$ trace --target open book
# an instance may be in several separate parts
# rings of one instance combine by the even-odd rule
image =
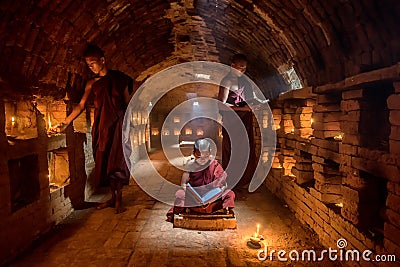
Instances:
[[[188,183],[186,188],[200,204],[204,205],[212,202],[216,200],[222,196],[223,192],[221,188],[217,187],[212,189],[202,196]]]

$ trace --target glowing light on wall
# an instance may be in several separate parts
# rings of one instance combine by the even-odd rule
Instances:
[[[170,134],[170,130],[166,129],[163,131],[163,135],[165,136],[169,136]]]
[[[159,135],[159,131],[158,128],[153,128],[151,129],[151,133],[154,137],[155,136]]]
[[[204,133],[205,132],[201,129],[197,129],[196,133],[198,137],[199,136],[202,136]]]
[[[180,118],[178,117],[174,117],[173,120],[174,123],[179,123],[180,122]]]
[[[343,135],[341,134],[334,136],[334,140],[341,141],[343,139]]]
[[[186,128],[185,131],[185,135],[192,135],[192,129],[190,128]]]
[[[175,136],[180,135],[180,133],[179,129],[174,129],[174,134]]]

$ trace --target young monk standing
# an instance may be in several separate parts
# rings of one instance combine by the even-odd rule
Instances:
[[[121,213],[127,209],[122,205],[122,189],[124,181],[129,181],[130,174],[124,158],[122,144],[122,129],[124,114],[133,92],[133,81],[131,77],[117,70],[109,70],[106,65],[106,60],[103,52],[97,45],[89,45],[84,52],[84,57],[87,65],[96,76],[87,82],[83,96],[79,103],[73,110],[69,116],[55,129],[58,131],[64,131],[69,124],[84,110],[89,96],[92,92],[94,95],[94,120],[92,130],[92,139],[93,153],[95,161],[95,185],[110,185],[111,197],[108,201],[99,205],[96,209],[102,209],[108,207],[115,207],[115,213]]]

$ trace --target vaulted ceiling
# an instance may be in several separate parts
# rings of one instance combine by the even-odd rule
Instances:
[[[270,98],[289,88],[278,73],[288,69],[293,65],[304,86],[313,86],[341,80],[348,76],[398,63],[400,58],[400,0],[270,0],[266,1],[246,0],[93,0],[1,0],[0,5],[0,88],[3,93],[46,94],[63,98],[66,91],[80,90],[89,73],[82,59],[82,52],[88,43],[95,43],[104,49],[110,66],[122,70],[139,80],[143,80],[166,67],[182,62],[198,60],[214,61],[228,64],[233,52],[245,53],[249,59],[248,74]]]

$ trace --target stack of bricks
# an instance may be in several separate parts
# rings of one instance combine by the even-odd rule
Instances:
[[[300,100],[296,100],[297,104],[299,107],[297,108],[293,118],[294,131],[295,135],[300,137],[303,138],[308,138],[313,135],[312,122],[312,117],[313,107],[315,104],[315,100],[313,99],[304,99]]]
[[[292,172],[292,168],[295,164],[294,153],[294,132],[293,117],[296,110],[296,106],[294,102],[290,101],[285,101],[284,99],[283,106],[283,113],[281,117],[281,126],[278,132],[278,138],[280,145],[280,153],[279,158],[280,164],[283,169],[283,176],[294,176]]]
[[[280,132],[281,126],[280,127],[282,115],[282,110],[279,108],[275,108],[271,110],[273,118],[273,122],[272,129],[276,131],[277,135],[276,137],[278,140],[278,133]],[[282,166],[279,161],[279,157],[278,156],[280,152],[280,142],[276,142],[275,147],[275,153],[273,158],[272,159],[272,164],[271,168],[273,169],[277,169],[281,170]],[[264,111],[263,117],[264,116],[263,122],[263,126],[264,128],[268,126],[267,123],[268,122],[266,116],[268,116],[268,111]]]
[[[400,253],[400,192],[399,177],[397,177],[397,182],[391,179],[387,184],[388,194],[386,204],[386,216],[388,220],[384,226],[385,237],[384,242],[385,247],[392,251],[396,251],[399,255]],[[396,163],[398,168],[400,165],[400,97],[400,82],[395,82],[394,84],[395,93],[388,98],[387,103],[390,113],[389,115],[391,127],[390,139],[389,140],[390,153],[396,155],[397,160]]]
[[[284,101],[283,118],[283,129],[286,138],[284,142],[280,142],[283,146],[283,155],[281,155],[281,164],[284,169],[284,175],[295,176],[296,183],[301,184],[307,183],[313,179],[313,172],[311,162],[311,154],[300,149],[297,145],[296,140],[304,142],[309,140],[313,133],[312,124],[312,117],[313,107],[315,104],[315,98],[311,88],[303,88],[298,90],[294,90],[284,94],[279,98]]]
[[[341,128],[343,132],[343,144],[347,144],[353,146],[361,146],[361,140],[359,132],[359,127],[361,119],[362,106],[364,105],[364,93],[363,89],[358,89],[356,90],[344,91],[342,94],[341,108],[343,113],[343,118],[341,122]]]
[[[313,180],[314,176],[314,174],[312,164],[312,155],[308,153],[302,151],[296,148],[294,157],[295,163],[295,165],[296,166],[292,167],[292,172],[296,177],[296,183],[299,184],[304,184]]]
[[[296,110],[296,106],[295,103],[289,103],[289,101],[288,101],[284,103],[284,110],[283,108],[284,113],[282,116],[281,124],[283,129],[283,132],[286,134],[293,134],[295,130],[294,128],[293,119]]]
[[[389,117],[389,121],[391,125],[391,131],[389,139],[390,153],[399,154],[400,154],[400,82],[396,82],[394,83],[395,93],[391,95],[390,95],[387,101],[388,108],[390,111]]]
[[[275,152],[271,160],[272,160],[271,168],[265,181],[271,191],[275,193],[280,193],[281,187],[279,181],[282,175],[282,171],[283,169],[279,159],[280,158],[281,148],[280,142],[277,141],[275,145]],[[282,118],[282,108],[280,102],[276,101],[274,108],[270,111],[272,112],[273,120],[272,130],[276,131],[276,140],[280,139],[283,140],[284,138],[278,136],[282,136],[281,124]],[[268,119],[269,111],[264,109],[263,114],[263,128],[269,127],[269,117]],[[271,156],[268,152],[268,160]]]
[[[253,134],[254,138],[255,148],[256,159],[259,159],[262,154],[262,159],[265,163],[268,159],[264,160],[265,157],[269,158],[268,157],[265,152],[269,150],[270,149],[266,146],[262,148],[261,140],[262,136],[261,135],[261,131],[260,127],[265,128],[267,128],[270,123],[269,122],[270,116],[268,116],[268,114],[261,113],[261,111],[255,111],[252,116],[253,128]],[[259,121],[261,124],[263,125],[259,125]]]
[[[342,101],[341,106],[343,113],[343,119],[341,125],[344,135],[342,143],[340,145],[341,163],[340,168],[343,174],[344,174],[342,187],[343,207],[341,211],[342,216],[356,225],[360,225],[360,220],[364,211],[360,210],[367,201],[367,197],[366,193],[368,188],[368,183],[361,177],[358,169],[354,167],[355,159],[358,159],[362,145],[360,135],[358,134],[361,117],[364,94],[364,89],[357,89],[342,92]]]
[[[292,169],[296,162],[294,158],[294,150],[292,149],[281,148],[279,156],[278,156],[281,167],[282,165],[283,171],[283,175],[288,176],[294,176],[292,172]]]
[[[400,204],[399,206],[400,200],[400,184],[389,181],[387,185],[388,190],[388,194],[386,204],[386,210],[385,214],[387,218],[387,222],[385,222],[384,227],[384,237],[385,235],[384,244],[385,248],[389,251],[398,255],[400,255]]]
[[[278,131],[279,130],[281,126],[280,126],[282,118],[282,110],[280,109],[273,109],[272,112],[274,122],[273,129]],[[264,116],[267,115],[267,113],[266,115],[264,110]],[[264,125],[264,121],[263,119],[263,123]]]
[[[341,189],[342,183],[342,178],[341,173],[339,169],[339,164],[335,163],[334,161],[328,160],[322,157],[316,156],[312,156],[312,166],[314,171],[314,175],[315,181],[314,189],[310,191],[315,197],[324,203],[341,203],[342,201]]]
[[[317,102],[314,107],[313,122],[313,137],[321,139],[341,138],[342,134],[340,126],[340,122],[342,114],[340,108],[340,96],[334,95],[317,95]]]

